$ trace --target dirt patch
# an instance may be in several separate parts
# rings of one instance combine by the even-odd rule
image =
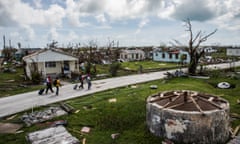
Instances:
[[[6,123],[0,123],[0,133],[16,133],[16,131],[20,129],[21,127],[22,129],[22,125],[18,124]]]

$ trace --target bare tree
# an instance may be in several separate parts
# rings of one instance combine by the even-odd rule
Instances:
[[[204,55],[204,48],[202,49],[199,48],[202,43],[206,41],[211,36],[216,33],[217,29],[210,33],[205,35],[201,30],[197,32],[198,33],[194,36],[193,34],[191,21],[188,18],[185,22],[186,31],[188,31],[190,36],[189,42],[188,45],[188,50],[190,57],[190,63],[188,67],[188,73],[192,75],[195,75],[196,73],[197,67],[199,63],[199,59]]]

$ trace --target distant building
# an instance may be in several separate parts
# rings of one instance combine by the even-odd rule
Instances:
[[[185,51],[178,49],[165,49],[167,50],[161,49],[155,49],[153,52],[153,61],[168,62],[181,62],[181,60],[182,58],[184,63],[189,63],[190,61],[190,56],[188,52],[186,51]]]
[[[21,48],[17,49],[17,50],[14,55],[14,56],[17,61],[21,61],[24,56],[31,54],[40,50],[42,49],[40,48]]]
[[[36,70],[44,77],[45,77],[48,75],[55,77],[59,75],[65,75],[69,77],[71,77],[71,72],[77,72],[79,71],[78,64],[78,58],[71,55],[63,52],[57,49],[43,49],[45,50],[41,50],[29,55],[23,57],[23,60],[25,64],[25,68],[27,76],[31,79],[32,72]]]
[[[209,47],[204,48],[204,52],[207,53],[213,53],[218,51],[212,47],[209,46]]]
[[[233,47],[231,48],[227,48],[227,56],[240,56],[240,47]]]
[[[125,49],[127,50],[122,50],[120,53],[120,59],[124,60],[125,61],[136,61],[143,60],[145,59],[145,55],[144,51],[137,49],[129,50],[131,49]]]

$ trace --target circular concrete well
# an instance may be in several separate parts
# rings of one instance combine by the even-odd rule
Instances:
[[[157,136],[169,139],[176,143],[185,143],[208,144],[219,144],[224,143],[228,140],[229,136],[229,103],[225,100],[219,97],[208,94],[199,93],[194,91],[182,90],[176,91],[167,91],[155,94],[147,98],[146,110],[146,114],[147,124],[150,132]]]

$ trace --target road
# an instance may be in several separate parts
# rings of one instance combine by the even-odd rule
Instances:
[[[61,87],[60,88],[59,96],[55,96],[55,94],[51,94],[39,96],[38,91],[34,91],[15,95],[2,98],[0,98],[0,118],[1,118],[26,110],[39,106],[47,105],[49,104],[58,102],[78,97],[89,95],[98,92],[106,90],[129,85],[146,82],[154,80],[161,79],[165,77],[164,73],[169,72],[173,72],[176,70],[169,70],[167,71],[163,71],[148,73],[133,75],[104,79],[100,80],[92,81],[92,88],[89,90],[85,89],[81,90],[73,90],[73,88],[74,84],[68,84]],[[224,64],[209,65],[208,67],[210,69],[220,69],[229,68],[229,63]],[[240,61],[235,63],[235,66],[240,66]],[[185,70],[187,69],[182,69]]]

